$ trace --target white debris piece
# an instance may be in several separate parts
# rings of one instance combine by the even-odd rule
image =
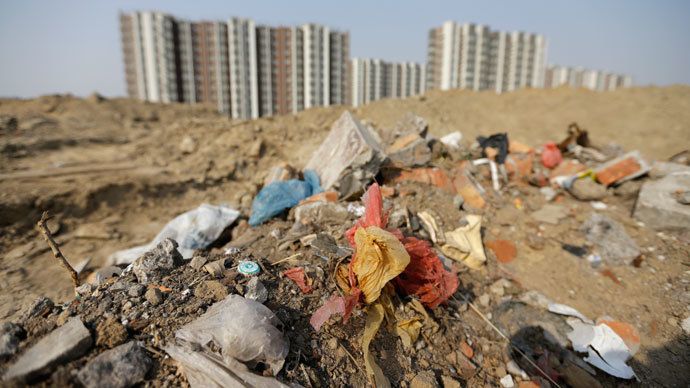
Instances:
[[[566,305],[552,302],[553,303],[549,303],[548,308],[549,311],[557,314],[575,317],[579,319],[588,324],[593,324],[593,322],[577,310],[576,309]]]
[[[567,336],[571,342],[574,350],[583,353],[588,353],[584,360],[607,373],[618,378],[629,379],[635,377],[635,373],[625,362],[632,356],[630,350],[620,336],[606,324],[591,325],[574,319],[569,319],[568,324],[574,329]]]
[[[120,251],[113,253],[108,259],[109,265],[129,264],[167,238],[175,240],[178,244],[178,250],[184,259],[190,259],[193,255],[194,250],[206,248],[218,238],[225,228],[232,224],[239,217],[239,211],[225,206],[216,206],[208,204],[202,204],[197,208],[179,215],[169,222],[149,244]]]
[[[448,147],[456,149],[460,147],[460,143],[463,137],[462,133],[458,131],[454,131],[440,138],[440,141]]]

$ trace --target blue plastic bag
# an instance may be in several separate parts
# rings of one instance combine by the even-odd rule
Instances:
[[[262,188],[254,199],[252,206],[252,213],[248,223],[252,226],[256,226],[263,223],[287,209],[294,207],[302,200],[322,191],[319,181],[319,177],[314,170],[304,170],[304,181],[294,179],[285,181],[279,181],[273,182]]]

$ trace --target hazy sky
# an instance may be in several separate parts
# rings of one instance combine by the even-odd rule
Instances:
[[[224,20],[231,16],[250,17],[258,23],[289,25],[314,22],[349,31],[351,35],[351,56],[375,57],[393,61],[425,61],[428,30],[447,20],[482,23],[500,30],[521,30],[546,35],[548,43],[547,63],[579,66],[630,74],[637,85],[685,83],[690,85],[690,1],[577,0],[489,1],[485,0],[463,1],[313,1],[279,0],[206,1],[16,0],[0,0],[0,96],[30,97],[50,93],[71,93],[84,96],[96,91],[108,96],[124,95],[125,89],[117,12],[124,10],[161,10],[183,18]]]

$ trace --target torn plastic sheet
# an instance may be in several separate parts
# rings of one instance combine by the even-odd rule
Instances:
[[[184,259],[190,259],[193,255],[194,250],[207,248],[211,244],[220,236],[224,229],[233,223],[239,217],[239,211],[222,205],[218,206],[207,204],[202,204],[197,208],[179,215],[170,221],[149,244],[115,252],[108,259],[108,263],[117,265],[129,264],[167,238],[175,240],[178,244],[178,250]]]
[[[463,136],[461,132],[457,131],[448,134],[444,136],[439,139],[443,144],[451,148],[456,149],[460,147],[460,143],[462,139]]]
[[[318,309],[315,311],[310,319],[310,323],[313,328],[318,332],[322,326],[326,323],[331,316],[337,314],[343,315],[345,311],[345,299],[337,294],[334,294]]]
[[[384,307],[379,303],[368,306],[366,314],[367,314],[364,331],[361,341],[367,375],[368,379],[372,383],[374,387],[381,388],[390,388],[390,383],[376,362],[374,356],[370,353],[369,348],[371,342],[378,331],[384,318]]]
[[[301,291],[306,294],[310,293],[312,290],[311,284],[312,282],[310,278],[306,274],[302,267],[296,267],[283,271],[283,275],[290,279],[297,284]]]
[[[632,356],[630,350],[626,345],[622,338],[611,328],[605,324],[591,325],[575,319],[568,319],[568,323],[574,330],[566,335],[570,341],[575,351],[589,354],[584,360],[607,373],[618,378],[629,379],[636,377],[634,371],[625,362]]]
[[[194,351],[177,345],[169,344],[164,349],[179,365],[192,388],[221,387],[230,387],[234,388],[247,387],[285,388],[290,387],[271,377],[260,376],[249,371],[245,365],[233,359],[223,360],[219,355],[206,351]]]

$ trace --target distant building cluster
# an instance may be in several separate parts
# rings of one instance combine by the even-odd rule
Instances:
[[[603,91],[632,86],[632,79],[628,76],[583,69],[558,66],[546,67],[546,38],[536,34],[497,31],[483,25],[448,22],[429,31],[426,64],[408,62],[394,63],[378,59],[350,58],[349,34],[314,24],[275,27],[255,24],[251,19],[232,18],[226,21],[187,21],[159,12],[120,13],[120,25],[128,96],[148,101],[215,104],[219,111],[235,118],[247,119],[278,114],[294,113],[311,107],[350,104],[358,106],[384,98],[402,98],[420,94],[431,89],[449,89],[490,90],[500,93],[523,88],[550,88],[565,85]]]
[[[377,59],[366,59],[354,58],[351,62],[351,77],[352,105],[356,107],[374,101],[384,98],[403,98],[424,93],[426,89],[425,82],[425,65],[410,62],[398,63],[387,62]]]
[[[235,18],[225,21],[209,21],[193,22],[177,19],[169,15],[157,12],[135,12],[120,15],[121,32],[128,96],[154,102],[214,103],[220,111],[236,118],[254,118],[276,114],[294,113],[310,107],[349,103],[349,34],[311,23],[295,27],[273,27],[257,25],[251,20]]]
[[[429,30],[429,41],[427,53],[427,88],[445,90],[457,88],[475,90],[493,90],[499,93],[526,87],[538,88],[543,87],[546,51],[546,42],[544,36],[519,32],[507,32],[495,31],[486,26],[471,24],[459,24],[447,21],[443,26]]]
[[[545,88],[554,88],[566,85],[575,88],[585,88],[597,91],[612,91],[621,88],[632,87],[632,79],[629,75],[614,74],[609,72],[561,66],[550,66],[546,69],[545,78]]]

